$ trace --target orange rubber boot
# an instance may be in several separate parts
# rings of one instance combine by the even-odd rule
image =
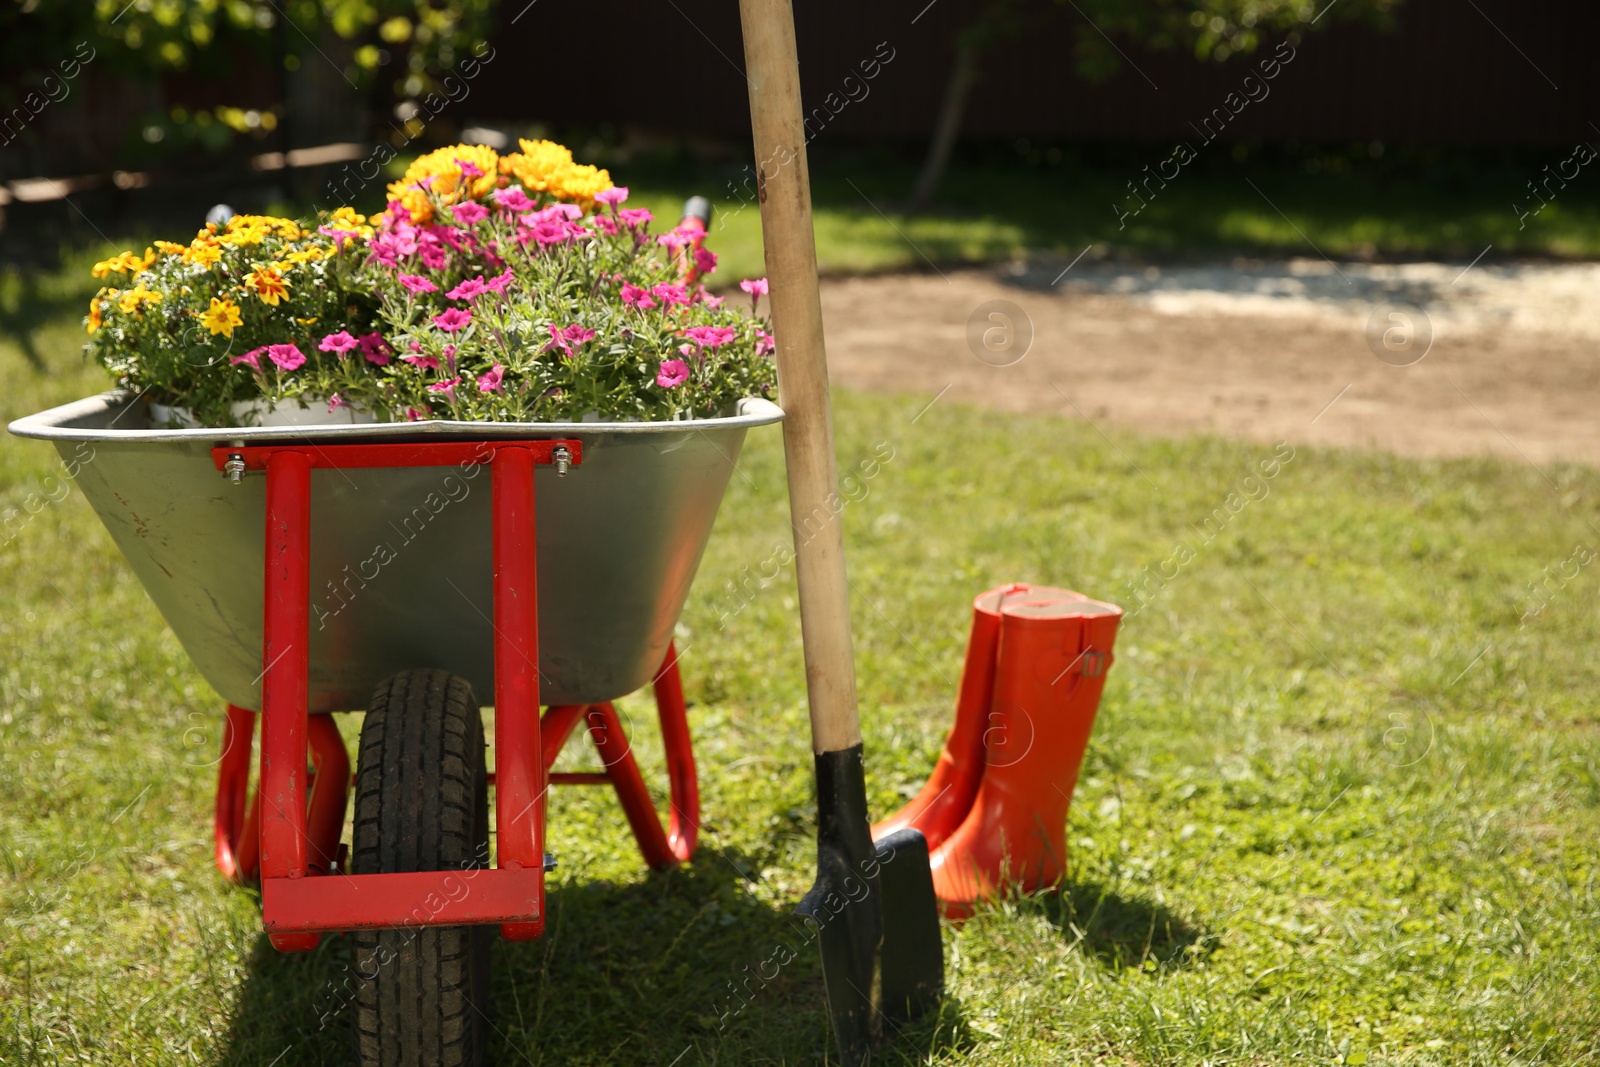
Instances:
[[[1065,832],[1067,813],[1104,685],[1122,609],[1061,590],[1040,588],[1006,601],[1001,610],[1001,631],[982,779],[967,817],[931,856],[935,890],[946,916],[967,917],[978,899],[993,899],[1009,888],[1029,892],[1058,883],[1066,871]]]
[[[990,699],[993,691],[1002,606],[1026,596],[1055,594],[1074,597],[1078,594],[1020,583],[1009,583],[986,591],[974,599],[972,621],[955,710],[955,720],[935,768],[918,795],[895,814],[871,827],[875,841],[906,827],[921,831],[931,852],[949,837],[966,817],[977,794],[984,769],[984,737],[990,726]]]

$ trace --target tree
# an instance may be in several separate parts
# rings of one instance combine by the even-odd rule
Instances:
[[[928,151],[911,196],[910,209],[921,210],[932,204],[960,129],[967,96],[980,77],[982,59],[997,46],[1049,20],[1064,17],[1074,20],[1073,55],[1076,72],[1090,82],[1101,82],[1119,70],[1126,59],[1118,42],[1145,51],[1190,50],[1197,61],[1225,62],[1230,56],[1253,53],[1266,37],[1318,31],[1338,22],[1358,21],[1387,27],[1400,0],[1053,0],[1047,5],[1025,5],[1024,0],[985,0],[973,19],[956,33],[951,72]]]

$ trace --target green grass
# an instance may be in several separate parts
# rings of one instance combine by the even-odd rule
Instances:
[[[1583,568],[1541,614],[1520,625],[1527,585],[1595,539],[1600,473],[1493,460],[1418,462],[1377,454],[1305,449],[1208,545],[1191,531],[1272,449],[1203,438],[1177,442],[1096,431],[1076,419],[1004,417],[942,401],[913,423],[928,398],[841,394],[836,407],[841,465],[853,465],[885,440],[896,452],[845,513],[872,802],[879,813],[899,805],[932,766],[949,717],[972,595],[1004,579],[1060,583],[1131,605],[1126,586],[1188,539],[1197,555],[1125,625],[1067,830],[1073,870],[1063,892],[1007,902],[945,932],[950,994],[942,1016],[915,1029],[886,1062],[957,1064],[1600,1064],[1595,851],[1600,795],[1592,693],[1599,687],[1595,568]],[[352,956],[339,938],[306,956],[277,956],[260,935],[256,894],[223,885],[210,864],[209,810],[220,709],[77,492],[63,496],[50,448],[9,438],[0,444],[0,589],[0,1025],[0,1064],[346,1064],[351,1049],[336,995]],[[816,955],[808,948],[722,1027],[729,987],[795,935],[791,908],[811,878],[814,806],[791,573],[721,626],[722,587],[786,539],[781,451],[775,430],[752,434],[683,620],[684,667],[708,823],[696,863],[672,874],[645,874],[612,799],[600,791],[558,790],[549,816],[556,871],[545,940],[495,949],[493,1064],[811,1064],[831,1057]],[[57,318],[37,330],[38,370],[10,340],[0,343],[7,419],[102,387],[76,356],[76,327]],[[646,776],[662,785],[658,745],[639,731]],[[634,697],[624,706],[643,723],[650,707]]]

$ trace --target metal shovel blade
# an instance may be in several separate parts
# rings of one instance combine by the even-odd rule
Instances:
[[[844,1067],[866,1064],[872,1050],[903,1023],[917,1017],[939,1001],[943,982],[943,959],[938,914],[925,840],[918,830],[902,830],[873,846],[867,816],[861,744],[848,749],[815,755],[818,793],[818,877],[796,910],[807,919],[818,936],[831,1021]]]

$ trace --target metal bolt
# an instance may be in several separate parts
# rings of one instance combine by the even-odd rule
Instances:
[[[555,869],[558,865],[558,860],[555,854],[546,852],[543,858],[543,867],[544,871],[548,872]]]
[[[247,466],[241,453],[232,453],[223,465],[223,472],[234,485],[241,485]]]
[[[556,446],[553,451],[552,456],[557,477],[564,477],[571,468],[571,452],[564,446]]]

